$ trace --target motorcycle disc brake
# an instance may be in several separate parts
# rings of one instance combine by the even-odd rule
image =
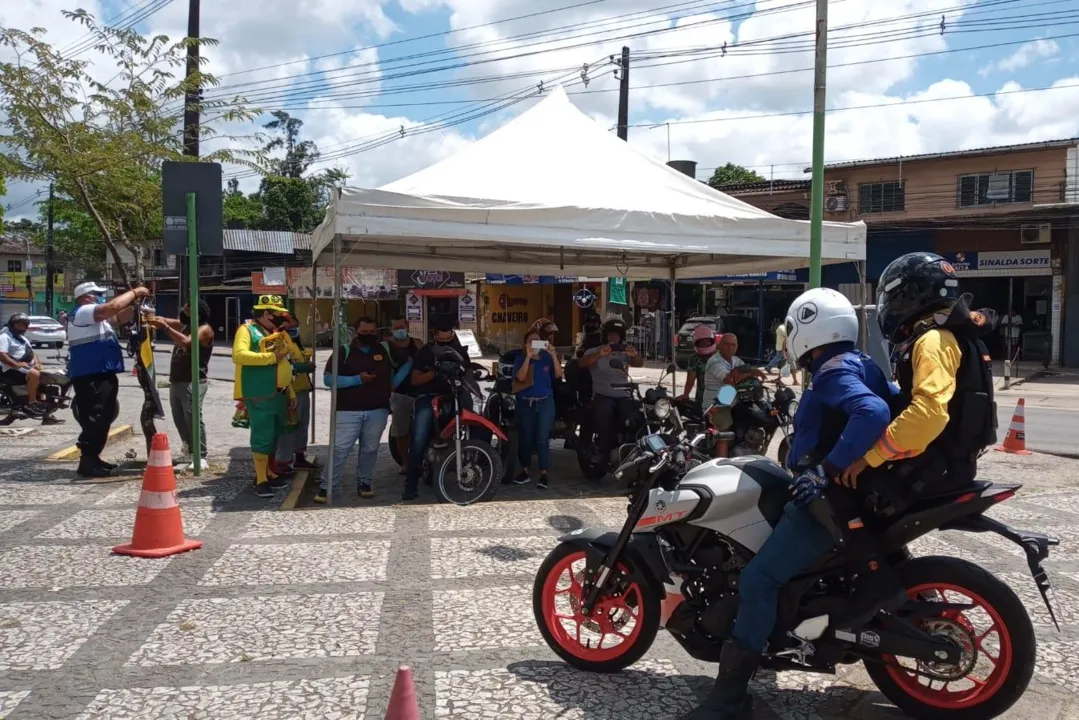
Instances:
[[[934,680],[945,681],[954,681],[968,677],[976,666],[978,654],[973,633],[956,620],[948,618],[935,618],[922,621],[920,628],[935,639],[953,644],[960,649],[960,661],[955,664],[918,661],[919,674]]]

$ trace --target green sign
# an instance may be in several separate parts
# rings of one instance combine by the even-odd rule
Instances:
[[[626,282],[624,277],[613,277],[608,279],[608,304],[614,304],[627,305]]]

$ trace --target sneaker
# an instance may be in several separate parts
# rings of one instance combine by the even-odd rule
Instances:
[[[373,498],[375,494],[370,484],[360,483],[357,488],[359,497],[367,499]]]
[[[548,477],[546,473],[542,473],[537,481],[537,489],[542,490],[546,490],[549,486],[548,481]]]
[[[286,487],[290,485],[290,481],[286,478],[282,477],[274,477],[269,479],[267,484],[273,489],[281,489]]]
[[[294,461],[293,466],[296,469],[312,470],[318,467],[315,463],[310,461],[302,454],[297,454]]]
[[[42,425],[49,426],[62,424],[66,421],[64,419],[58,418],[52,415],[45,415],[42,419]]]
[[[316,504],[327,504],[327,498],[326,491],[322,489],[319,489],[313,499]]]
[[[419,492],[404,492],[402,495],[402,502],[407,502],[415,500],[419,498]]]
[[[256,483],[255,488],[255,495],[261,498],[272,498],[276,495],[268,482],[264,482],[262,483]]]
[[[102,478],[111,476],[111,470],[99,464],[90,462],[84,463],[80,463],[76,472],[77,475],[84,478]]]
[[[527,472],[523,472],[514,479],[514,484],[519,485],[526,485],[531,483],[531,479]]]
[[[39,402],[33,402],[22,406],[21,409],[24,415],[29,418],[40,418],[44,417],[48,410],[44,404]]]

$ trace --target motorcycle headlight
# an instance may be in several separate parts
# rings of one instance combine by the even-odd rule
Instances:
[[[660,419],[664,419],[671,415],[672,409],[672,405],[669,399],[662,398],[657,400],[653,406],[653,412],[656,417]]]

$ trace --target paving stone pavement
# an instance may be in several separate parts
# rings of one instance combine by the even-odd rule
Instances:
[[[160,561],[110,556],[111,545],[128,539],[139,483],[74,485],[58,474],[0,475],[0,716],[9,720],[112,719],[263,720],[383,718],[398,664],[413,666],[423,718],[613,720],[677,717],[709,687],[714,667],[693,661],[663,632],[643,660],[622,674],[603,676],[572,671],[544,645],[532,619],[533,574],[559,534],[578,527],[622,522],[625,500],[601,494],[595,485],[568,480],[572,460],[556,452],[559,471],[547,495],[531,487],[502,487],[495,502],[468,508],[431,504],[394,506],[401,479],[387,459],[380,459],[376,500],[359,501],[346,473],[341,506],[281,512],[248,490],[250,471],[238,463],[227,477],[181,480],[179,492],[188,531],[204,539],[203,549]],[[1063,540],[1049,565],[1063,616],[1060,634],[1052,628],[1022,559],[1011,547],[988,537],[937,533],[918,543],[917,552],[953,554],[983,564],[1013,585],[1033,616],[1041,645],[1035,680],[1024,699],[1005,717],[1050,720],[1079,717],[1079,491],[1045,483],[994,511],[1007,522],[1052,533]],[[861,668],[844,668],[838,676],[761,673],[754,681],[759,719],[883,718],[898,716],[873,689]],[[998,457],[987,462],[985,475],[1006,480],[1015,460]]]

